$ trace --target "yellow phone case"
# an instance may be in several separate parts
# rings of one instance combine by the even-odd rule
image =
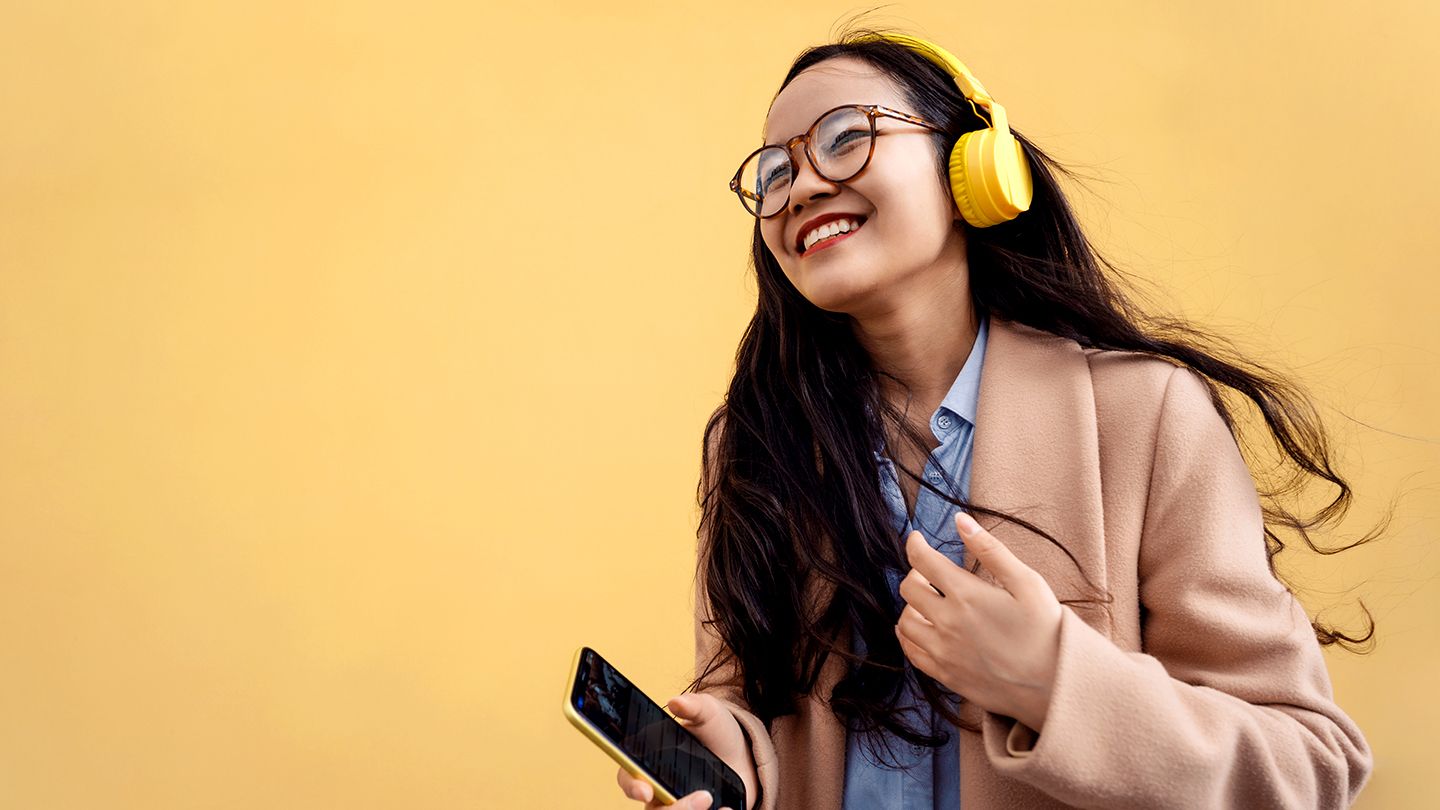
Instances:
[[[672,804],[679,800],[638,764],[612,743],[586,718],[576,710],[570,702],[584,649],[582,645],[575,651],[567,677],[563,702],[563,713],[570,722],[574,726],[604,751],[631,775],[644,780],[652,786],[654,797],[664,804]]]

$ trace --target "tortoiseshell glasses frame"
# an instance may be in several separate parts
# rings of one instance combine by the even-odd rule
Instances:
[[[763,216],[759,213],[762,202],[761,198],[741,186],[740,178],[746,164],[766,149],[783,149],[787,161],[791,161],[792,179],[794,174],[793,151],[795,144],[802,142],[806,158],[818,175],[831,182],[844,182],[863,172],[873,157],[876,135],[885,133],[877,131],[876,119],[883,116],[915,124],[937,132],[946,132],[940,126],[917,116],[880,105],[848,104],[835,107],[821,114],[804,134],[793,137],[783,144],[766,144],[749,153],[729,181],[729,189],[734,192],[747,213],[761,219],[769,219],[786,209],[789,204],[789,191],[787,187],[785,204],[773,212]],[[842,178],[834,178],[827,175],[820,169],[812,152],[812,143],[821,121],[831,114],[844,109],[857,109],[867,117],[870,134],[868,151],[864,161],[857,170]],[[747,202],[747,198],[754,201],[754,208]]]

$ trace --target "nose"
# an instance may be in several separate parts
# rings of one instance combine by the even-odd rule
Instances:
[[[794,172],[789,193],[789,207],[792,214],[797,214],[817,196],[834,194],[839,185],[820,175],[810,161],[802,144],[797,144],[791,155]]]

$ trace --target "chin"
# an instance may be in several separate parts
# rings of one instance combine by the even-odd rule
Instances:
[[[836,273],[822,279],[810,278],[808,284],[797,287],[805,298],[818,308],[831,312],[847,314],[853,310],[861,309],[877,285],[878,280],[859,277],[858,272],[847,275]]]

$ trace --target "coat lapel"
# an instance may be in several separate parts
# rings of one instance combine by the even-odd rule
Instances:
[[[1044,576],[1060,600],[1098,597],[1086,584],[1086,575],[1097,588],[1106,588],[1098,426],[1090,370],[1084,349],[1075,341],[993,316],[978,398],[970,495],[974,504],[1012,514],[1048,532],[1076,557],[1074,562],[1056,545],[1016,523],[987,515],[976,515],[977,520],[1021,560]],[[1108,634],[1108,616],[1098,604],[1070,605],[1089,624]]]

